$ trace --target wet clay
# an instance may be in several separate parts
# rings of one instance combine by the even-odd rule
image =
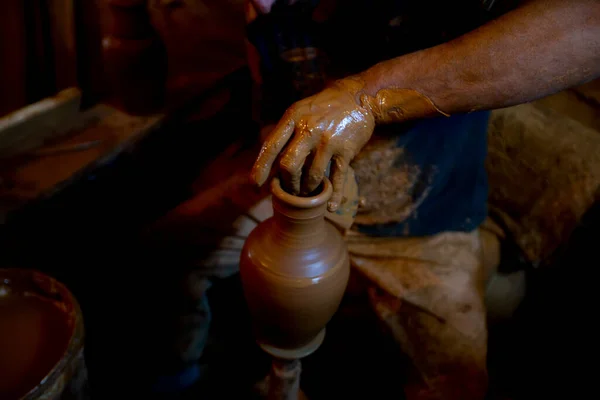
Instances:
[[[297,359],[308,355],[317,349],[323,339],[325,326],[339,306],[349,277],[349,259],[346,246],[339,231],[324,218],[327,203],[332,193],[332,184],[325,178],[320,194],[312,197],[295,197],[283,191],[277,178],[272,185],[274,215],[257,226],[248,237],[241,255],[240,272],[246,299],[252,315],[257,341],[266,352],[279,359]]]
[[[416,210],[429,194],[431,187],[428,182],[435,172],[429,174],[418,165],[412,163],[405,155],[404,149],[397,146],[397,136],[374,135],[371,140],[356,157],[352,164],[356,175],[361,201],[361,206],[355,218],[357,224],[371,225],[403,222],[410,216],[414,216]],[[419,188],[418,182],[428,183],[425,187]]]
[[[35,295],[4,295],[0,292],[0,398],[5,400],[18,399],[37,386],[64,355],[73,332],[73,326],[69,321],[69,315],[51,301],[47,300]]]
[[[447,114],[438,109],[430,99],[415,90],[389,88],[378,91],[374,97],[366,93],[363,79],[358,75],[338,81],[320,93],[300,101],[289,108],[277,126],[265,141],[252,171],[252,178],[260,186],[268,179],[272,167],[280,153],[279,170],[284,187],[293,194],[301,194],[301,182],[305,182],[306,192],[312,191],[322,182],[326,169],[331,161],[331,178],[334,189],[333,195],[328,207],[330,211],[336,211],[342,200],[344,183],[349,164],[370,139],[376,125]],[[307,171],[307,177],[302,177],[303,171]],[[307,169],[305,162],[310,164]]]
[[[368,110],[356,103],[354,95],[341,86],[332,86],[318,94],[300,101],[288,109],[278,124],[265,141],[252,171],[252,176],[257,184],[262,185],[267,179],[273,164],[281,152],[279,163],[279,169],[284,187],[294,195],[299,195],[302,171],[308,156],[312,155],[312,162],[307,170],[308,177],[305,190],[310,193],[321,183],[328,165],[332,161],[330,178],[335,189],[329,207],[330,211],[336,211],[342,198],[343,184],[349,163],[356,154],[367,142],[371,136],[375,125],[374,119]]]
[[[385,88],[378,91],[374,97],[365,92],[365,83],[359,75],[340,80],[336,84],[346,88],[350,92],[354,94],[359,105],[369,110],[373,116],[377,124],[384,124],[396,122],[401,122],[416,119],[437,116],[450,116],[438,108],[431,99],[414,89],[402,88]]]

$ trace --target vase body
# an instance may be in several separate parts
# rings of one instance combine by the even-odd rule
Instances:
[[[295,197],[283,191],[278,180],[274,178],[272,186],[274,215],[257,226],[250,234],[242,251],[240,269],[244,292],[254,322],[257,341],[265,351],[279,358],[300,358],[314,352],[323,339],[325,326],[338,308],[345,290],[349,275],[349,259],[346,246],[339,231],[324,218],[327,204],[332,192],[331,184],[327,179],[322,186],[322,191],[314,197]]]

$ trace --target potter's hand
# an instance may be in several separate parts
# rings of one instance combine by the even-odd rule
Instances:
[[[264,14],[269,13],[276,0],[250,0],[250,4],[253,6],[256,11],[262,14]]]
[[[405,121],[411,119],[444,114],[426,97],[412,89],[382,89],[372,96],[366,92],[363,77],[359,75],[340,80],[330,87],[319,93],[296,103],[289,108],[277,126],[266,140],[252,170],[252,179],[261,186],[267,179],[274,162],[281,153],[279,164],[280,173],[283,185],[294,194],[300,194],[302,181],[302,192],[311,192],[322,182],[328,163],[332,161],[330,178],[333,184],[334,192],[328,205],[329,211],[334,211],[340,206],[346,174],[350,162],[371,137],[375,124]],[[312,163],[303,168],[308,155],[314,156]],[[301,177],[303,170],[308,172],[308,176]]]
[[[288,190],[297,195],[301,190],[301,179],[303,186],[303,191],[310,192],[316,189],[322,181],[329,162],[333,160],[330,177],[335,190],[328,204],[329,211],[335,211],[341,202],[345,177],[350,162],[356,154],[368,141],[374,130],[375,120],[370,110],[360,105],[355,93],[343,83],[339,82],[315,95],[297,102],[288,109],[279,123],[266,140],[252,170],[252,178],[260,186],[267,180],[273,164],[281,152],[279,167],[282,183]],[[301,176],[306,159],[311,153],[314,157],[305,177]]]

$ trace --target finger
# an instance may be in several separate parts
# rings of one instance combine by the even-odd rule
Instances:
[[[342,201],[343,197],[343,191],[349,164],[346,158],[341,156],[335,156],[333,159],[333,163],[331,169],[331,173],[330,175],[333,187],[333,193],[331,198],[328,203],[328,210],[331,212],[335,212],[339,207]]]
[[[282,184],[286,190],[295,195],[300,194],[301,178],[302,168],[306,159],[315,146],[315,140],[312,133],[305,129],[294,137],[283,154],[280,161],[280,165]]]
[[[331,160],[332,156],[332,152],[324,148],[322,148],[317,151],[308,173],[307,186],[307,191],[310,192],[314,191],[322,182],[328,165]]]
[[[279,154],[293,134],[295,125],[293,115],[286,113],[275,129],[271,132],[265,141],[251,171],[251,178],[257,185],[261,186],[267,179],[273,164]]]
[[[308,189],[308,180],[310,168],[313,164],[316,153],[315,151],[311,151],[311,152],[307,157],[302,168],[301,177],[301,183],[300,196],[310,196],[311,192]]]

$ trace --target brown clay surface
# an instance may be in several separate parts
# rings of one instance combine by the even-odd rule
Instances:
[[[332,192],[331,184],[327,179],[322,193],[312,197],[298,197],[285,193],[279,185],[279,181],[275,179],[273,188],[274,216],[260,224],[249,236],[242,252],[240,268],[245,295],[252,313],[258,342],[270,348],[285,350],[286,357],[302,357],[315,350],[318,345],[312,345],[337,309],[343,295],[349,277],[349,260],[346,247],[340,233],[324,219],[327,204]],[[298,354],[293,355],[295,349]]]
[[[68,315],[52,303],[33,295],[8,295],[4,296],[0,295],[0,398],[6,400],[18,399],[24,395],[41,381],[61,358],[66,350],[73,331],[73,326],[69,325]]]
[[[361,76],[352,76],[338,81],[318,94],[299,101],[288,109],[278,124],[265,141],[252,171],[253,180],[260,186],[266,181],[274,164],[279,157],[278,167],[284,187],[293,194],[305,194],[315,190],[322,180],[327,167],[331,161],[330,177],[334,186],[334,192],[328,206],[330,212],[335,212],[341,204],[343,196],[343,188],[350,162],[368,142],[372,135],[376,124],[383,124],[439,115],[448,115],[436,107],[432,100],[417,91],[410,89],[382,89],[372,96],[365,92],[365,84]]]

